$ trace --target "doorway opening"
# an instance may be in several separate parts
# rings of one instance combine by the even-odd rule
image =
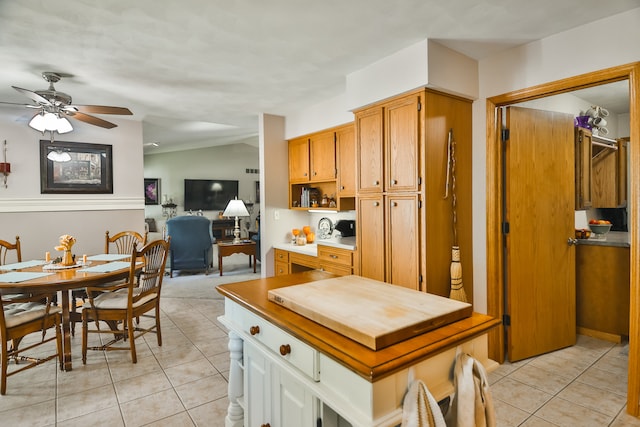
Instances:
[[[640,151],[632,143],[640,139],[640,63],[633,63],[512,92],[487,99],[487,238],[487,300],[488,314],[503,319],[505,304],[503,271],[505,267],[502,227],[503,221],[503,173],[501,167],[504,157],[499,139],[500,133],[496,128],[498,107],[506,106],[591,87],[619,81],[628,80],[630,97],[630,136],[631,144],[629,148],[630,166],[629,182],[630,194],[628,205],[629,215],[632,220],[629,225],[631,247],[630,266],[630,311],[627,410],[631,415],[638,416],[640,412],[640,317],[637,312],[640,307],[640,252],[637,248],[640,244],[640,233],[636,224],[640,209]],[[500,326],[489,335],[489,345],[490,357],[502,363],[505,359],[504,327]]]

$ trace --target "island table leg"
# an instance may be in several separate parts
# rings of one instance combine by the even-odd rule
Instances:
[[[244,411],[238,402],[238,398],[243,395],[243,378],[241,365],[243,358],[243,341],[235,332],[229,332],[229,339],[228,348],[230,352],[230,365],[228,389],[228,397],[229,403],[227,415],[225,419],[225,427],[242,427],[244,423]]]

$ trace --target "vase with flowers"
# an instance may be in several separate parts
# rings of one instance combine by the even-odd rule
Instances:
[[[62,265],[67,266],[74,265],[74,261],[73,256],[71,252],[72,246],[76,243],[76,239],[70,235],[66,234],[59,237],[60,245],[56,246],[54,250],[60,251],[64,251],[61,262]]]

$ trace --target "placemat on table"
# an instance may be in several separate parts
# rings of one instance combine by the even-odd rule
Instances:
[[[42,260],[29,260],[31,261],[27,261],[9,264],[4,265],[0,266],[0,270],[4,270],[8,271],[12,270],[16,270],[42,265],[46,263],[46,261]]]
[[[111,262],[104,264],[78,270],[78,272],[91,272],[100,273],[109,272],[129,267],[131,263],[126,261],[114,261],[116,262]]]
[[[129,258],[132,256],[129,254],[98,254],[91,256],[87,257],[88,260],[99,261],[115,261],[123,259]]]
[[[54,273],[38,272],[13,272],[3,273],[5,274],[0,274],[0,282],[11,283],[17,283],[30,280],[35,279],[53,274]]]

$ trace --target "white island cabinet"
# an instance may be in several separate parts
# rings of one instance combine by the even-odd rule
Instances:
[[[228,398],[230,402],[225,423],[226,427],[311,427],[319,425],[326,427],[395,426],[401,424],[402,400],[412,379],[422,379],[437,400],[452,394],[453,387],[450,375],[456,351],[461,350],[481,361],[490,371],[496,364],[487,357],[487,332],[500,322],[490,316],[474,313],[468,317],[377,350],[373,350],[290,310],[268,300],[268,290],[335,277],[327,272],[311,271],[285,276],[278,276],[218,286],[218,290],[225,298],[225,314],[218,319],[229,331],[230,366]]]

